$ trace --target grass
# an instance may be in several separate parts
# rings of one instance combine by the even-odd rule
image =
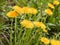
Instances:
[[[42,42],[41,39],[42,38],[44,37],[47,38],[47,42],[49,40],[50,42],[53,38],[55,41],[56,39],[55,44],[57,40],[58,41],[60,42],[60,11],[59,13],[60,9],[60,3],[58,6],[54,6],[55,8],[56,9],[52,9],[50,8],[52,11],[53,11],[53,15],[51,16],[50,16],[43,11],[48,8],[49,8],[48,6],[49,1],[51,3],[53,3],[54,0],[1,0],[0,3],[0,45],[52,45],[51,42],[49,44],[45,44],[45,42]],[[13,19],[6,16],[7,12],[11,11],[12,9],[13,11],[12,7],[14,6],[17,5],[21,7],[25,7],[26,6],[32,8],[30,7],[37,9],[38,13],[36,14],[18,14],[19,16],[18,15],[15,19],[14,17]],[[37,28],[34,24],[34,28],[31,28],[33,29],[22,27],[24,26],[19,23],[21,22],[25,19],[26,19],[32,22],[37,21],[42,22],[46,27],[47,32],[44,32],[42,28],[40,27]]]

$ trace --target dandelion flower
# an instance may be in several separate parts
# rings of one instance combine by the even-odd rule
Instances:
[[[53,9],[54,9],[54,5],[50,3],[48,3],[48,7],[52,8]]]
[[[33,28],[34,26],[32,22],[28,20],[23,20],[21,23],[22,26],[26,28]]]
[[[29,9],[30,11],[29,7],[23,7],[23,9],[25,14],[29,14],[30,13]]]
[[[51,41],[51,45],[60,45],[60,41],[52,39]]]
[[[6,14],[9,18],[14,18],[18,16],[18,15],[15,11],[11,11]]]
[[[13,6],[13,8],[17,13],[22,14],[24,13],[24,11],[21,7],[17,6]]]
[[[55,5],[59,5],[59,1],[56,0],[52,3]]]
[[[49,44],[50,42],[50,40],[45,37],[43,37],[41,38],[41,42],[43,42],[45,44]]]
[[[38,11],[34,8],[30,8],[30,13],[33,14],[37,14]]]
[[[45,29],[43,29],[43,32],[49,32]]]
[[[42,22],[34,21],[36,22],[33,22],[36,27],[41,27],[43,29],[47,28],[46,27]]]
[[[49,15],[51,16],[53,13],[50,9],[46,9],[45,12]]]

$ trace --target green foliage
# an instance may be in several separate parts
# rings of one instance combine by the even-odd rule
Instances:
[[[53,14],[54,12],[53,16],[46,16],[45,12],[44,11],[48,6],[46,5],[50,2],[53,2],[53,0],[11,0],[10,2],[6,0],[0,0],[0,38],[1,36],[0,41],[1,44],[0,45],[10,45],[8,44],[12,45],[16,45],[14,44],[19,45],[43,45],[45,44],[41,43],[39,39],[44,36],[51,39],[54,38],[58,40],[60,40],[60,21],[59,23],[60,19],[60,5],[56,6],[54,11],[53,9]],[[11,7],[15,5],[13,4],[18,5],[21,7],[26,7],[24,6],[32,7],[36,8],[38,10],[38,14],[37,14],[31,17],[29,16],[24,17],[26,16],[17,17],[17,20],[14,19],[12,20],[6,16],[6,13],[11,10],[12,10]],[[24,19],[26,18],[30,20],[33,19],[31,20],[38,21],[42,21],[47,27],[48,33],[42,32],[42,29],[38,28],[30,29],[26,29],[20,25],[19,21],[22,21]],[[12,42],[9,43],[9,41],[10,41],[13,40]],[[38,32],[35,31],[38,30]],[[11,23],[12,21],[12,25]],[[15,23],[16,21],[16,25]],[[6,34],[7,32],[7,36]],[[16,44],[15,42],[16,40]],[[11,33],[13,34],[10,34]],[[11,40],[10,39],[11,37]]]

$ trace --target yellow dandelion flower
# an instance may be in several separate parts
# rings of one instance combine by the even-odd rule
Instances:
[[[45,37],[43,37],[40,39],[42,43],[43,42],[45,44],[49,44],[50,42],[50,40]]]
[[[50,3],[48,3],[48,7],[52,8],[53,9],[54,9],[54,5]]]
[[[45,12],[49,15],[51,16],[53,13],[50,9],[46,9]]]
[[[33,22],[36,27],[41,27],[43,29],[47,28],[46,27],[42,22],[38,22],[36,21],[34,22]]]
[[[49,32],[45,29],[43,29],[43,32]]]
[[[24,10],[20,7],[18,6],[14,6],[12,7],[17,13],[22,14],[24,13]]]
[[[51,41],[51,45],[60,45],[60,41],[52,39]]]
[[[23,20],[21,23],[22,26],[23,24],[23,27],[28,28],[33,28],[34,26],[32,22],[28,20]]]
[[[38,11],[34,8],[30,8],[30,13],[33,14],[37,14]]]
[[[42,22],[39,22],[36,21],[32,23],[37,27],[41,27],[43,30],[43,32],[47,32],[46,27]]]
[[[31,12],[28,10],[30,10],[29,7],[23,7],[24,13],[27,14]]]
[[[59,5],[59,1],[56,0],[52,3],[55,5]]]
[[[18,16],[18,15],[15,11],[11,11],[7,13],[6,16],[8,16],[10,18],[14,18]]]

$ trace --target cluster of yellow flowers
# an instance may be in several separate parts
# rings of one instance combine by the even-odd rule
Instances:
[[[60,4],[58,0],[55,0],[53,3],[48,3],[48,6],[49,8],[48,9],[45,9],[45,12],[49,15],[51,16],[53,13],[51,9],[54,9],[55,8],[54,6],[56,6]],[[50,9],[50,8],[52,8]]]
[[[47,32],[45,24],[41,22],[37,21],[33,22],[36,27],[38,27],[42,28],[44,32]]]
[[[34,8],[24,7],[22,8],[18,6],[13,6],[12,9],[14,9],[14,10],[7,13],[7,16],[11,18],[14,18],[18,16],[18,14],[37,14],[37,10]]]
[[[39,40],[45,44],[47,44],[51,43],[51,45],[60,45],[60,41],[58,40],[53,39],[49,40],[48,38],[44,37],[43,37]]]
[[[26,28],[33,28],[34,27],[32,22],[28,20],[24,20],[20,23]]]
[[[18,6],[14,6],[13,8],[17,13],[22,14],[30,14],[28,13],[32,14],[36,14],[37,12],[38,11],[34,8],[24,7],[22,8]]]
[[[34,26],[42,28],[44,32],[47,32],[46,27],[42,22],[34,21],[34,22],[27,20],[23,20],[20,24],[24,26],[22,27],[29,28],[33,28]]]

